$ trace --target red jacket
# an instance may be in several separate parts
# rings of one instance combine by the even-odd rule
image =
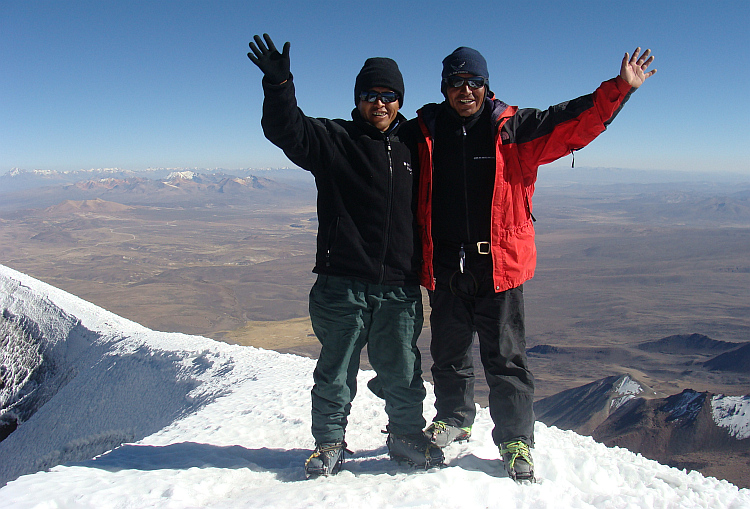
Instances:
[[[519,286],[533,277],[536,264],[535,235],[532,218],[532,199],[539,166],[553,161],[584,147],[605,130],[632,93],[631,86],[619,77],[601,83],[594,93],[551,107],[544,111],[533,109],[520,109],[493,98],[487,99],[486,107],[491,108],[496,152],[496,170],[491,213],[491,236],[490,241],[495,291],[500,292]],[[432,203],[432,188],[434,125],[438,104],[427,104],[417,112],[421,134],[418,145],[420,176],[417,207],[417,228],[423,251],[423,261],[420,274],[420,283],[432,291],[435,287],[433,272]]]

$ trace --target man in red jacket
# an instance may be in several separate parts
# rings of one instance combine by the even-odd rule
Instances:
[[[417,225],[423,249],[422,284],[430,291],[433,373],[437,415],[424,433],[441,448],[456,440],[468,440],[475,416],[474,393],[474,371],[471,349],[474,331],[478,334],[481,356],[489,389],[489,409],[495,426],[492,433],[509,475],[518,482],[535,480],[530,448],[534,445],[534,379],[527,362],[522,284],[533,276],[536,262],[532,208],[532,198],[538,167],[582,148],[604,131],[630,96],[656,70],[645,72],[653,61],[649,50],[624,56],[619,76],[601,84],[594,93],[542,110],[516,108],[496,99],[490,90],[487,63],[478,51],[461,46],[443,60],[442,89],[446,102],[425,105],[405,131],[413,136],[409,143],[419,163],[420,175]]]

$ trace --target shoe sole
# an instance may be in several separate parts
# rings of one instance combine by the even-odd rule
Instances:
[[[338,474],[342,469],[344,461],[343,454],[342,452],[342,457],[339,459],[331,470],[331,472],[325,472],[325,470],[309,472],[305,470],[306,479],[310,479],[320,477],[326,477]]]
[[[419,464],[410,459],[406,457],[389,454],[390,460],[396,462],[400,465],[405,464],[412,467],[425,470],[436,467],[444,467],[445,465],[444,460],[434,464],[429,463],[423,464]]]
[[[306,479],[311,479],[319,477],[327,477],[331,476],[336,475],[341,471],[340,467],[336,469],[334,469],[329,473],[323,472],[325,471],[317,472],[307,472],[305,473],[306,477]]]
[[[509,477],[517,483],[522,484],[532,484],[536,483],[536,479],[533,474],[533,473],[529,476],[519,476],[515,474],[508,472]]]
[[[521,479],[523,478],[513,478],[513,479],[517,484],[526,485],[531,485],[536,483],[537,482],[536,478],[532,476],[533,477]]]

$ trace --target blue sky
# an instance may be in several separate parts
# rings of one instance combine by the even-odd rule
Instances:
[[[658,72],[636,93],[606,133],[576,155],[576,165],[642,169],[739,172],[750,176],[750,29],[750,1],[656,1],[630,6],[608,0],[487,2],[441,1],[368,2],[352,1],[78,1],[0,0],[0,175],[12,168],[62,170],[114,167],[136,170],[157,167],[239,168],[291,166],[282,153],[263,137],[260,127],[262,96],[260,71],[245,57],[253,35],[268,32],[279,46],[290,40],[292,67],[300,106],[307,115],[348,118],[353,107],[353,80],[367,56],[389,56],[398,62],[407,84],[403,112],[410,119],[423,103],[442,101],[439,86],[441,59],[459,45],[472,46],[487,58],[492,91],[510,105],[543,108],[591,92],[601,82],[618,74],[621,56],[639,46],[652,48]],[[552,165],[570,165],[570,157]]]

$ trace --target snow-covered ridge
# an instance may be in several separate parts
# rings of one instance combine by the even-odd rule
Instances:
[[[191,171],[176,171],[171,173],[167,176],[167,180],[177,179],[192,180],[198,173]]]
[[[0,440],[2,440],[17,427],[19,423],[26,421],[39,405],[41,387],[44,383],[44,372],[39,369],[43,362],[44,358],[41,351],[41,345],[24,331],[20,324],[0,316]]]
[[[731,436],[741,440],[750,438],[750,396],[733,396],[715,395],[711,401],[713,418],[717,425],[728,429]]]
[[[241,168],[237,169],[213,168],[149,168],[139,170],[131,170],[120,168],[98,168],[67,170],[59,170],[37,169],[28,170],[20,168],[13,168],[7,171],[3,176],[10,177],[35,176],[52,176],[63,175],[67,176],[80,175],[88,178],[93,174],[128,174],[137,175],[160,174],[167,175],[170,179],[172,174],[192,174],[205,173],[228,172],[234,171],[243,174],[249,172],[273,172],[283,170],[288,170],[292,169],[288,167]]]
[[[16,457],[14,462],[0,462],[0,483],[22,474],[50,467],[60,463],[83,460],[105,452],[125,442],[138,440],[227,392],[226,385],[252,376],[251,371],[235,369],[235,362],[230,353],[233,347],[199,337],[155,332],[59,290],[0,266],[0,303],[4,322],[17,323],[33,338],[37,354],[31,360],[13,356],[23,345],[4,344],[3,372],[25,374],[14,378],[2,390],[3,399],[11,403],[0,415],[17,419],[21,425],[0,446],[0,455],[5,458]]]
[[[534,456],[539,483],[528,486],[517,485],[504,474],[497,447],[491,441],[492,422],[486,409],[479,409],[471,441],[446,448],[447,467],[419,473],[389,462],[381,429],[387,424],[382,402],[364,387],[373,372],[360,371],[358,379],[360,389],[350,415],[346,442],[353,453],[338,476],[304,481],[303,464],[311,449],[309,396],[314,360],[247,347],[231,346],[200,337],[152,331],[6,267],[0,266],[0,308],[4,318],[23,325],[50,359],[69,369],[53,396],[0,445],[0,475],[13,480],[0,489],[0,506],[18,508],[47,507],[136,507],[297,508],[318,506],[371,508],[409,507],[684,508],[750,508],[750,492],[722,481],[660,465],[623,449],[607,448],[592,439],[537,423]],[[431,418],[434,398],[429,385],[424,417]]]
[[[5,174],[11,177],[17,177],[25,175],[37,175],[41,176],[60,175],[85,174],[90,174],[135,173],[135,171],[121,168],[98,168],[67,170],[55,170],[37,169],[29,170],[18,168],[13,168]],[[145,170],[140,170],[141,172],[188,171],[181,168],[149,168]]]

